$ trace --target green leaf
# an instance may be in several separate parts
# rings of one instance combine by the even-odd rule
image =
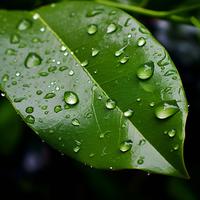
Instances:
[[[167,52],[152,36],[147,29],[132,17],[120,10],[89,2],[64,2],[56,5],[42,8],[32,13],[14,11],[16,12],[0,11],[0,17],[1,27],[0,46],[1,65],[0,69],[1,89],[6,92],[9,99],[25,121],[38,135],[58,150],[80,161],[97,168],[124,169],[140,169],[151,172],[183,177],[188,177],[184,166],[183,155],[184,130],[187,113],[187,105],[181,81],[177,71]],[[13,43],[14,36],[18,37],[20,41]]]

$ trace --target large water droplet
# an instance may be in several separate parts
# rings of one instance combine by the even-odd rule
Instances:
[[[30,68],[40,65],[42,61],[42,58],[37,54],[32,52],[28,54],[25,60],[25,66],[28,68]]]
[[[92,57],[96,56],[99,52],[99,50],[95,48],[92,48]]]
[[[117,29],[117,28],[116,24],[112,23],[107,27],[107,29],[106,33],[112,33],[116,31]]]
[[[12,44],[16,44],[20,42],[20,36],[18,34],[15,34],[11,35],[10,41]]]
[[[148,79],[153,75],[154,71],[154,64],[153,62],[150,62],[146,63],[142,65],[138,68],[137,73],[138,78],[144,80]]]
[[[71,120],[73,121],[71,122],[73,126],[80,126],[80,123],[78,119],[75,118]]]
[[[96,33],[98,29],[97,26],[98,25],[92,24],[88,26],[88,31],[87,29],[88,34],[92,35]]]
[[[168,131],[168,136],[172,138],[173,137],[176,135],[176,130],[174,129],[172,129]]]
[[[138,39],[137,44],[140,48],[141,47],[145,45],[146,44],[146,40],[142,37]]]
[[[116,106],[116,102],[110,99],[108,99],[106,103],[106,108],[110,110],[113,110]]]
[[[129,109],[128,110],[124,112],[124,116],[127,117],[131,117],[133,114],[133,110]]]
[[[52,93],[47,93],[44,97],[44,99],[48,99],[52,98],[56,96],[56,94],[51,92]]]
[[[179,111],[179,108],[175,100],[170,100],[172,101],[168,101],[160,103],[155,109],[155,114],[157,118],[161,119],[165,119],[172,116]]]
[[[27,111],[25,112],[30,114],[34,112],[34,108],[32,107],[27,107],[25,111]]]
[[[22,19],[19,23],[17,27],[19,29],[17,30],[23,31],[28,29],[32,26],[32,22],[28,19]]]
[[[62,111],[62,109],[61,105],[56,105],[54,108],[54,112],[57,113],[61,111]]]
[[[79,101],[77,94],[71,91],[66,91],[64,94],[64,100],[66,104],[71,105],[76,105]]]
[[[26,122],[30,124],[34,124],[35,123],[35,119],[32,115],[28,115],[25,119]]]
[[[120,59],[120,63],[123,64],[125,64],[129,59],[129,57],[128,56],[124,56],[124,57]]]
[[[124,153],[128,151],[132,148],[132,143],[134,143],[130,140],[129,140],[122,142],[120,145],[120,151]]]

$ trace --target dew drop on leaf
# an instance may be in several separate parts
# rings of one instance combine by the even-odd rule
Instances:
[[[129,140],[122,142],[120,145],[120,151],[124,153],[128,151],[132,148],[132,143],[134,143],[130,140]]]
[[[51,92],[52,93],[47,93],[44,97],[44,99],[48,99],[52,98],[56,96],[56,94]]]
[[[2,77],[2,81],[5,82],[7,82],[9,79],[9,75],[8,74],[4,74]]]
[[[74,147],[73,151],[76,153],[78,153],[80,149],[80,146],[75,146],[77,147]]]
[[[124,112],[124,116],[127,117],[131,117],[133,114],[133,110],[129,109],[128,110]]]
[[[124,57],[120,59],[120,63],[123,64],[125,64],[129,59],[129,57],[128,56],[124,56]]]
[[[31,68],[37,66],[39,66],[41,64],[42,60],[42,58],[37,54],[32,52],[28,54],[25,60],[25,65],[27,68]]]
[[[74,71],[72,70],[70,70],[68,74],[70,75],[68,76],[73,76],[74,75]]]
[[[54,108],[54,112],[57,113],[61,111],[62,111],[62,109],[61,105],[56,105]]]
[[[178,105],[177,105],[175,100],[171,100],[173,101],[161,102],[155,109],[155,114],[158,119],[164,119],[168,118],[172,116],[179,111],[179,109]]]
[[[146,44],[146,40],[142,37],[138,39],[137,44],[140,48],[141,47],[145,45]]]
[[[20,41],[20,36],[17,34],[13,34],[12,36],[11,34],[10,41],[12,44],[18,44]]]
[[[16,50],[10,48],[8,49],[7,49],[5,53],[7,54],[5,55],[16,55],[17,51],[16,53]]]
[[[77,94],[71,91],[66,91],[64,94],[64,100],[66,104],[71,105],[76,105],[79,101]]]
[[[87,30],[88,34],[92,35],[96,33],[98,29],[97,26],[98,25],[92,24],[90,25],[89,25]]]
[[[87,12],[86,17],[91,17],[101,14],[103,11],[103,9],[94,9],[96,10],[91,10]]]
[[[95,48],[92,48],[92,57],[95,57],[97,54],[98,56],[99,50]]]
[[[109,33],[107,34],[115,32],[117,29],[117,28],[116,24],[112,23],[109,25],[108,25],[106,33]]]
[[[23,102],[22,101],[26,98],[24,97],[17,97],[19,98],[14,98],[14,102],[17,103]]]
[[[17,27],[18,30],[23,31],[28,29],[32,26],[32,22],[28,19],[22,19],[19,23]]]
[[[71,122],[73,126],[80,126],[80,123],[78,119],[75,118],[71,120],[73,121]]]
[[[69,68],[66,66],[61,66],[60,68],[59,66],[59,71],[62,71],[60,72],[67,70]]]
[[[34,112],[34,108],[32,107],[27,107],[25,111],[27,111],[25,112],[30,114]]]
[[[116,107],[116,102],[110,99],[109,98],[106,102],[106,105],[105,105],[107,109],[112,110]]]
[[[81,65],[82,67],[86,67],[88,65],[88,61],[86,60],[82,62]]]
[[[175,144],[174,146],[173,144],[173,150],[177,151],[179,148],[179,144]]]
[[[26,122],[30,124],[34,124],[35,123],[35,119],[32,115],[28,115],[25,119]]]
[[[140,66],[137,71],[137,77],[142,80],[145,80],[151,78],[154,72],[154,64],[153,62],[149,62],[147,63],[146,63]]]
[[[173,137],[176,135],[176,130],[172,129],[168,131],[168,136],[172,138]]]
[[[142,157],[140,157],[137,161],[138,164],[141,165],[144,163],[144,158]]]
[[[37,90],[36,93],[37,95],[41,95],[43,92],[41,90]]]
[[[53,72],[57,70],[57,67],[55,66],[51,66],[48,68],[48,72]]]

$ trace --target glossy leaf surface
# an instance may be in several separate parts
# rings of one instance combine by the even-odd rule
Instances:
[[[187,104],[179,75],[173,63],[165,50],[152,36],[147,29],[129,15],[120,10],[89,2],[65,2],[42,8],[32,13],[24,12],[16,12],[1,11],[0,18],[2,25],[0,39],[1,51],[1,88],[29,126],[42,138],[57,149],[89,165],[99,168],[122,169],[140,169],[152,172],[184,177],[188,176],[183,161],[183,153],[184,130],[187,111]]]

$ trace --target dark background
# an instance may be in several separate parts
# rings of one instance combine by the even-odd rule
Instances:
[[[136,16],[136,18],[143,22],[150,30],[157,39],[166,47],[177,67],[182,79],[189,105],[189,114],[186,129],[185,151],[184,153],[187,168],[191,177],[191,180],[186,180],[170,177],[160,175],[148,174],[144,172],[135,170],[110,171],[96,170],[77,162],[53,149],[45,143],[30,129],[29,129],[15,113],[5,98],[0,95],[0,199],[9,199],[13,197],[23,199],[73,199],[89,200],[112,199],[118,200],[125,199],[180,200],[195,200],[200,199],[200,188],[199,184],[200,176],[199,170],[200,168],[198,144],[200,131],[198,130],[200,107],[200,30],[191,26],[181,25],[161,20],[152,19]],[[30,9],[50,2],[54,0],[0,0],[0,8],[17,9]],[[148,4],[149,8],[162,9],[170,9],[177,6],[180,1],[161,1],[152,1]]]

